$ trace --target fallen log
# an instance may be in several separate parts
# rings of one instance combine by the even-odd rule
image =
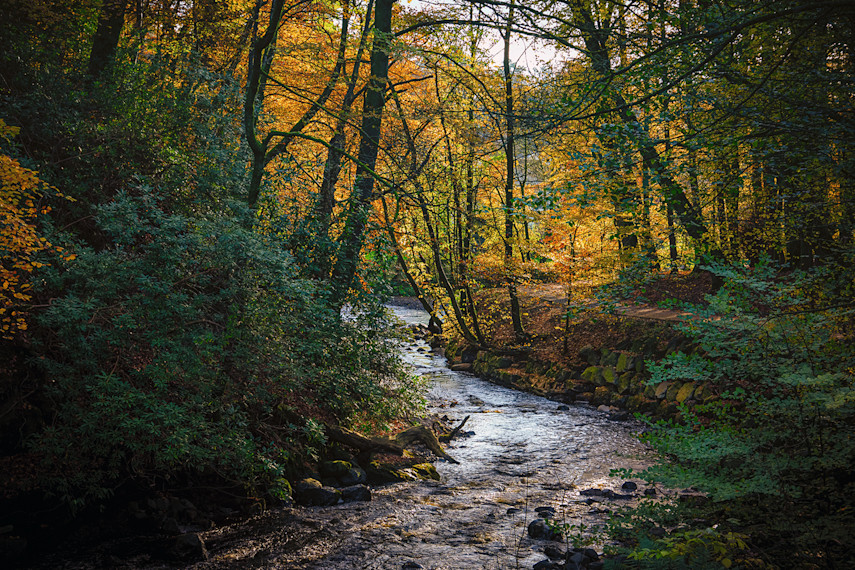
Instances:
[[[326,426],[325,432],[329,439],[359,450],[365,452],[381,451],[398,455],[403,455],[404,447],[391,441],[378,438],[367,438],[351,430],[335,426]]]
[[[421,442],[432,452],[436,455],[443,458],[452,463],[458,464],[459,462],[445,452],[436,436],[431,429],[423,425],[416,425],[400,433],[395,436],[395,441],[403,447],[407,447],[416,442]]]
[[[453,429],[449,434],[440,436],[439,441],[443,443],[447,443],[451,441],[460,431],[471,416],[467,415],[458,426]]]

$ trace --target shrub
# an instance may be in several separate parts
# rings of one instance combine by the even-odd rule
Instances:
[[[343,322],[327,303],[324,288],[294,275],[289,258],[275,239],[264,237],[234,221],[242,217],[229,214],[191,218],[163,211],[149,188],[139,188],[135,197],[126,192],[97,210],[98,226],[111,237],[112,247],[100,251],[80,246],[74,263],[44,271],[42,288],[59,294],[39,319],[36,348],[52,408],[48,427],[31,441],[31,449],[41,457],[46,468],[44,484],[74,506],[103,498],[125,478],[155,481],[195,472],[212,474],[260,493],[279,479],[292,463],[318,443],[319,422],[342,423],[389,416],[413,401],[413,387],[392,356],[385,334],[378,334],[380,319]]]
[[[853,313],[851,271],[840,266],[814,269],[808,272],[784,272],[770,264],[749,269],[718,266],[712,270],[726,281],[723,288],[679,327],[699,345],[694,354],[674,353],[660,363],[651,363],[652,384],[675,378],[687,378],[713,386],[721,398],[694,408],[682,408],[683,423],[659,424],[647,438],[666,459],[642,475],[676,487],[695,486],[716,501],[733,503],[745,525],[752,520],[764,529],[757,534],[786,543],[785,551],[842,560],[854,554],[851,545],[853,481],[850,470],[855,461],[855,441],[851,436],[855,415],[855,392],[853,388],[855,349],[848,327]]]

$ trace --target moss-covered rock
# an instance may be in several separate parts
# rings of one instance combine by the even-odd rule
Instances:
[[[594,347],[590,345],[586,345],[579,350],[579,356],[582,361],[586,362],[590,365],[596,365],[599,363],[600,353]]]
[[[499,357],[496,361],[496,368],[502,369],[510,367],[513,363],[513,358],[506,356],[502,356],[504,357]]]
[[[674,382],[667,381],[659,383],[655,386],[654,397],[658,400],[665,400],[667,396],[667,392],[670,388]]]
[[[617,352],[613,352],[609,351],[609,352],[606,356],[605,354],[601,360],[601,365],[605,366],[614,367],[617,363],[620,355],[621,354]]]
[[[678,393],[682,387],[683,383],[675,381],[671,385],[667,390],[665,398],[667,401],[672,402],[676,401],[676,398]]]
[[[620,375],[615,384],[616,390],[619,394],[624,395],[628,394],[632,392],[634,375],[632,372],[625,372]]]
[[[320,464],[320,473],[325,477],[339,478],[348,473],[349,470],[353,468],[353,465],[349,462],[342,460],[335,460],[331,461],[325,461]]]
[[[581,378],[584,382],[588,382],[597,385],[602,385],[602,370],[597,366],[590,366],[581,374]]]
[[[591,403],[596,404],[607,404],[611,402],[612,396],[612,391],[608,387],[604,386],[600,386],[595,389]]]
[[[694,395],[694,399],[699,402],[706,403],[715,400],[717,396],[711,385],[708,383],[703,383],[696,388]]]
[[[632,357],[622,352],[618,357],[617,362],[615,366],[617,372],[622,373],[626,371],[630,368],[630,363]]]
[[[604,384],[616,384],[618,379],[617,374],[614,368],[608,367],[603,367],[601,373],[602,378]]]
[[[429,479],[439,481],[441,478],[434,465],[430,463],[421,463],[412,466],[412,469],[418,474],[420,478],[425,480]]]
[[[677,392],[674,399],[678,403],[683,403],[692,398],[696,388],[695,382],[688,382],[683,384]]]

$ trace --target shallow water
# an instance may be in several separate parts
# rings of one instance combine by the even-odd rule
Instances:
[[[441,461],[436,464],[443,481],[400,483],[376,490],[372,503],[302,510],[300,517],[329,531],[311,546],[286,555],[276,553],[275,547],[264,556],[265,565],[309,569],[394,569],[415,563],[426,569],[530,568],[544,558],[544,541],[528,539],[526,530],[540,506],[554,507],[557,522],[594,527],[603,523],[603,511],[613,506],[607,501],[579,496],[579,490],[594,487],[619,489],[622,481],[608,477],[610,468],[640,467],[645,450],[632,435],[640,426],[630,422],[612,422],[606,415],[586,406],[571,406],[569,411],[559,411],[557,402],[488,383],[470,374],[449,371],[444,357],[432,353],[424,342],[416,341],[401,348],[405,359],[419,374],[429,379],[432,411],[456,423],[469,416],[463,431],[472,433],[451,442],[446,449],[460,464]],[[407,324],[427,324],[427,315],[423,311],[393,307],[395,314]]]
[[[621,480],[608,477],[611,468],[643,466],[645,449],[632,435],[641,428],[633,422],[615,422],[589,406],[570,406],[569,411],[560,411],[558,402],[491,384],[468,373],[450,372],[443,357],[433,353],[423,341],[414,341],[402,346],[402,355],[416,373],[430,379],[430,410],[456,424],[468,415],[464,437],[456,437],[446,449],[460,464],[439,461],[436,465],[443,481],[404,482],[373,489],[373,501],[327,507],[274,509],[257,516],[202,533],[210,558],[190,568],[397,569],[405,568],[448,569],[530,568],[544,558],[545,541],[528,539],[526,530],[540,506],[554,507],[556,522],[593,528],[604,523],[603,511],[627,501],[582,497],[578,491],[589,488],[620,489]],[[143,568],[175,567],[145,555],[131,557],[100,554],[95,558],[67,560],[52,567],[79,568],[108,567]],[[408,324],[427,324],[425,311],[393,307],[394,314]]]

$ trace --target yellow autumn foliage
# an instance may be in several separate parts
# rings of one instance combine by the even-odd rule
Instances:
[[[38,177],[36,172],[26,168],[9,156],[0,154],[0,260],[0,337],[5,340],[11,340],[19,333],[27,329],[27,313],[24,308],[31,299],[29,277],[32,272],[45,264],[36,260],[36,254],[49,249],[61,251],[38,233],[36,223],[38,216],[48,213],[49,207],[39,205],[39,198],[47,186]],[[18,132],[17,128],[9,126],[0,118],[0,138],[8,140]],[[65,256],[69,260],[74,256]]]

